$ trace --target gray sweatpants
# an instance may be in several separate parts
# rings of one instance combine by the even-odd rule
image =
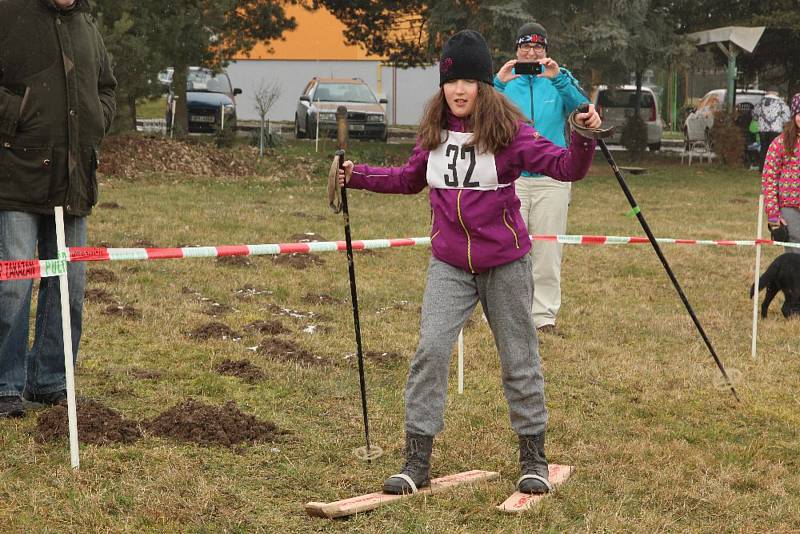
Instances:
[[[477,275],[471,274],[432,257],[429,264],[427,284],[423,299],[420,339],[416,354],[411,364],[405,394],[406,418],[406,432],[433,436],[442,431],[450,361],[453,347],[459,332],[480,300],[494,337],[500,358],[504,391],[509,407],[511,426],[518,434],[529,435],[545,431],[547,416],[537,338],[531,315],[533,293],[530,254],[518,260]]]
[[[784,207],[780,209],[781,216],[786,222],[789,236],[787,241],[793,243],[800,243],[800,209],[791,207]],[[800,248],[789,247],[785,247],[784,252],[800,253]]]

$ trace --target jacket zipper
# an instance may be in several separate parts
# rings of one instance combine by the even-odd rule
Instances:
[[[457,198],[457,212],[460,223],[465,234],[467,238],[467,255],[468,265],[471,273],[476,274],[472,264],[471,255],[471,237],[463,221],[460,205],[461,203],[461,196],[464,190],[459,190]]]
[[[530,122],[531,126],[534,126],[534,94],[533,89],[534,79],[532,75],[529,80],[530,92],[530,110],[531,108]]]
[[[519,245],[518,236],[516,232],[513,228],[507,221],[506,215],[507,211],[508,210],[504,208],[503,213],[503,221],[506,227],[510,230],[514,237],[515,242],[515,246],[518,250],[520,248]]]

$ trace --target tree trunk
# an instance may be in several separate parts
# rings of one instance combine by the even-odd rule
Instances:
[[[130,123],[129,123],[128,127],[134,131],[138,130],[137,129],[137,114],[136,99],[134,95],[128,95],[127,99],[127,103],[129,115],[128,114]]]
[[[634,98],[635,98],[634,105],[634,117],[640,117],[641,107],[641,100],[642,90],[641,92],[642,85],[643,71],[638,68],[635,72],[635,84],[636,88]]]

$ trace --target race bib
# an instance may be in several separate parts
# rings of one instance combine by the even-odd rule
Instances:
[[[429,154],[426,179],[430,188],[494,190],[511,185],[509,184],[499,184],[495,159],[493,153],[478,153],[476,146],[464,146],[473,135],[469,133],[448,131],[447,139]]]

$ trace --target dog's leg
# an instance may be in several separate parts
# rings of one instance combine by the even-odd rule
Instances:
[[[762,304],[762,308],[761,313],[762,318],[766,318],[768,314],[768,308],[775,296],[778,292],[778,288],[774,285],[770,285],[766,287],[765,298]]]

